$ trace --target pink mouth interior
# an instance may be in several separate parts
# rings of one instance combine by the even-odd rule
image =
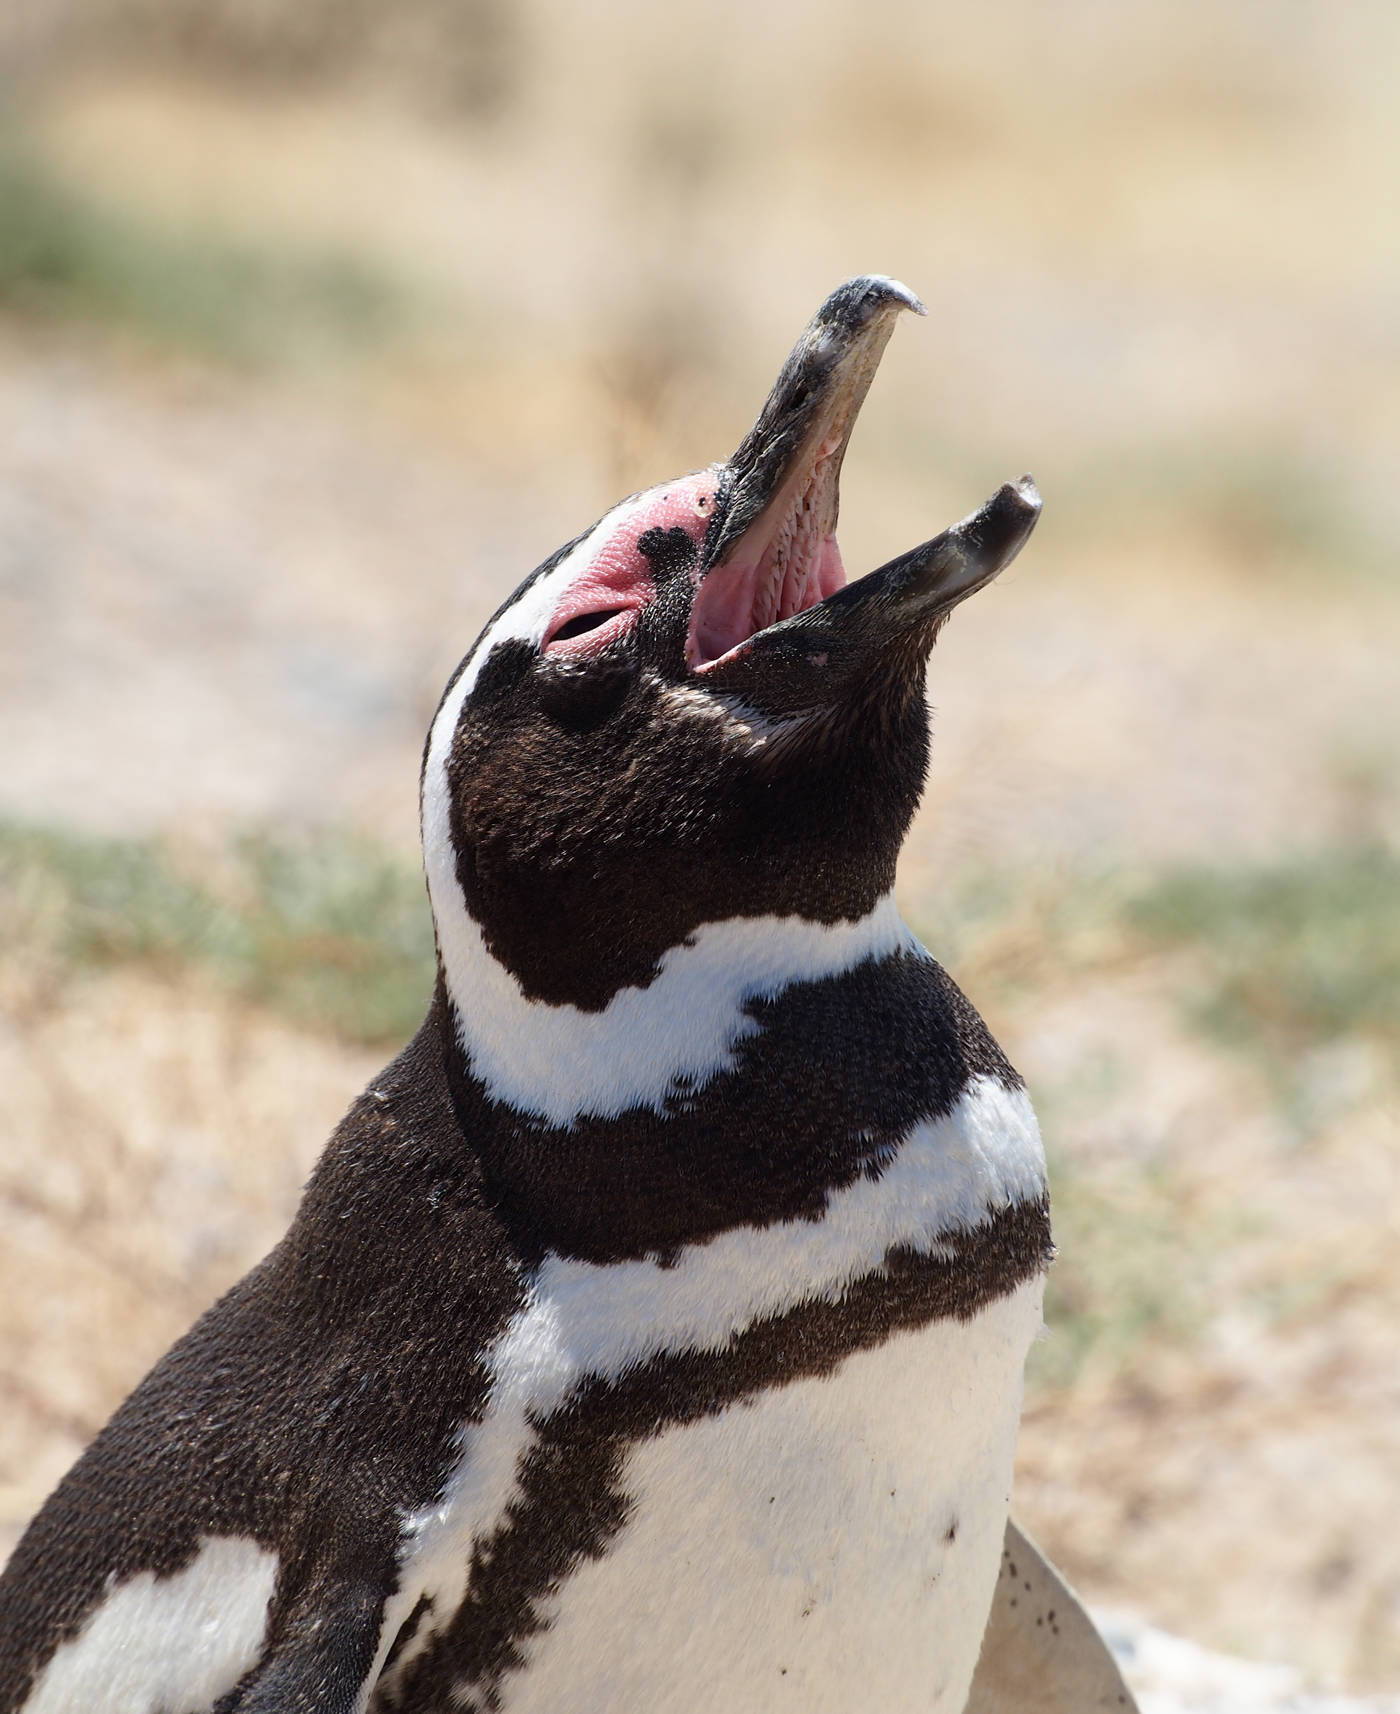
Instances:
[[[772,521],[761,520],[743,536],[728,560],[705,575],[695,594],[687,642],[687,662],[694,671],[704,671],[740,650],[757,632],[814,606],[847,584],[837,540],[830,527],[834,522],[834,480],[828,489],[823,469],[821,460],[794,504],[781,507]]]

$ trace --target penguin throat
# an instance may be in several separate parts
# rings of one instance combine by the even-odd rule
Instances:
[[[459,889],[429,863],[429,881],[437,925],[442,983],[456,1041],[469,1075],[478,1081],[491,1101],[566,1127],[584,1116],[611,1116],[640,1107],[665,1112],[679,1087],[695,1092],[733,1065],[737,1043],[759,1031],[753,995],[775,996],[796,984],[820,983],[899,953],[926,957],[902,921],[891,893],[883,894],[861,917],[824,924],[793,915],[738,918],[705,923],[663,955],[648,985],[622,987],[598,1010],[529,999],[512,973],[493,956]]]

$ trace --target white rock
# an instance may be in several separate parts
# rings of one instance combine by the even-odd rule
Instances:
[[[1139,1701],[1141,1714],[1400,1714],[1400,1696],[1356,1697],[1309,1691],[1296,1667],[1256,1662],[1215,1652],[1161,1630],[1130,1614],[1100,1610],[1093,1615]]]

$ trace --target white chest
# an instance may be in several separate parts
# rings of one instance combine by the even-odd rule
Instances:
[[[502,1709],[653,1709],[710,1706],[721,1684],[737,1709],[788,1695],[805,1710],[845,1708],[856,1685],[884,1684],[887,1713],[920,1707],[945,1683],[948,1709],[961,1706],[997,1569],[1025,1353],[1040,1324],[1041,1283],[1038,1277],[967,1320],[939,1320],[847,1359],[831,1374],[778,1387],[702,1420],[635,1438],[619,1483],[631,1503],[625,1528],[533,1605],[549,1628],[526,1645],[530,1665],[499,1686]],[[382,1687],[391,1693],[465,1599],[473,1550],[516,1517],[520,1475],[544,1423],[587,1381],[616,1382],[660,1354],[726,1352],[735,1336],[806,1301],[836,1305],[895,1248],[937,1257],[946,1234],[975,1230],[995,1210],[1037,1200],[1045,1183],[1040,1137],[1025,1093],[978,1077],[948,1115],[916,1126],[884,1173],[831,1193],[822,1219],[730,1231],[663,1264],[649,1260],[606,1266],[548,1258],[527,1304],[492,1349],[493,1389],[485,1419],[464,1429],[458,1459],[436,1504],[405,1521],[400,1584],[385,1613],[372,1685],[400,1628],[425,1601],[432,1614],[398,1650]]]
[[[912,1712],[958,1711],[966,1698],[997,1573],[1008,1500],[1024,1358],[1041,1320],[1041,1282],[1035,1279],[965,1322],[942,1321],[849,1358],[834,1375],[796,1382],[695,1424],[671,1429],[631,1450],[621,1481],[631,1503],[630,1519],[602,1557],[578,1568],[538,1611],[548,1627],[527,1645],[525,1665],[499,1686],[503,1714],[683,1714],[691,1709]]]

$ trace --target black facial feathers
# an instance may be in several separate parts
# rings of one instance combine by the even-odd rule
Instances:
[[[458,881],[491,954],[511,973],[527,998],[600,1010],[622,986],[647,987],[663,954],[705,923],[739,917],[798,916],[828,924],[865,916],[892,884],[897,853],[923,783],[928,744],[921,672],[889,698],[875,696],[825,726],[811,752],[789,768],[770,766],[763,752],[783,731],[751,727],[722,702],[695,698],[626,651],[568,672],[545,660],[537,673],[526,645],[502,642],[488,658],[454,735],[447,767]]]

